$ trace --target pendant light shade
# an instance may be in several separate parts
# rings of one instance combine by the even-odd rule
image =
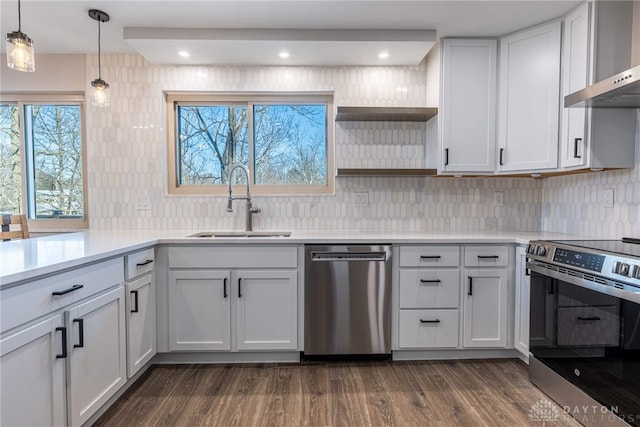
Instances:
[[[18,30],[7,34],[6,41],[7,66],[12,69],[24,72],[35,72],[35,58],[33,42],[26,34],[21,31],[21,5],[20,0],[18,0]]]
[[[98,78],[92,81],[91,85],[93,89],[91,104],[100,107],[108,107],[110,99],[109,84],[101,78],[101,72],[101,23],[108,22],[110,18],[108,14],[102,11],[95,9],[91,9],[88,13],[90,17],[98,22]]]

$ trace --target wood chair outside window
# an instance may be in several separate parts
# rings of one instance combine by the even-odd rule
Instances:
[[[25,239],[29,238],[29,230],[26,215],[22,214],[23,215],[2,215],[2,219],[0,235],[0,241],[7,241],[13,239],[19,239],[17,238]]]

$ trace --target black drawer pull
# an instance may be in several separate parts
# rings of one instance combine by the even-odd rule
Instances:
[[[67,350],[67,328],[65,327],[56,327],[55,330],[57,331],[61,331],[62,333],[61,337],[62,345],[62,353],[56,355],[56,358],[66,358],[68,357]]]
[[[439,319],[429,320],[420,319],[420,323],[423,324],[435,324],[440,323],[440,321]]]
[[[52,292],[52,296],[59,296],[64,295],[69,293],[80,289],[83,288],[83,285],[77,284],[78,285],[73,285],[72,287],[62,291],[56,291]]]
[[[588,317],[583,317],[579,316],[577,317],[579,320],[588,321],[594,321],[601,320],[600,317],[596,316]]]
[[[574,141],[574,158],[581,158],[581,156],[579,154],[579,143],[582,142],[582,138],[575,138]]]
[[[84,346],[84,319],[79,318],[81,319],[75,319],[74,318],[73,323],[78,323],[79,333],[79,340],[78,344],[74,344],[73,348],[83,348]]]
[[[441,256],[439,255],[420,255],[420,259],[441,259]]]
[[[473,292],[473,278],[470,276],[468,276],[469,286],[467,295],[472,296]]]
[[[420,282],[423,283],[441,283],[441,280],[439,279],[430,280],[420,279]]]
[[[139,311],[138,300],[138,291],[136,290],[130,292],[133,295],[134,299],[134,306],[131,311],[132,313],[136,313]]]
[[[229,280],[225,277],[223,280],[223,297],[226,298],[228,297],[227,288],[227,280]]]
[[[138,263],[135,265],[139,267],[147,265],[153,262],[153,260],[146,260],[147,261],[140,263]]]
[[[238,298],[241,298],[242,297],[241,288],[241,284],[242,278],[238,278]]]
[[[480,259],[499,259],[499,255],[478,255],[477,258]]]

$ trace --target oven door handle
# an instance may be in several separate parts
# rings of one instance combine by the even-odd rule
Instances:
[[[594,321],[601,320],[601,318],[597,316],[586,317],[578,316],[577,319],[584,321]]]

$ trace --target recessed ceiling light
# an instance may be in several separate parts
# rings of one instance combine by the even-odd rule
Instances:
[[[184,58],[188,58],[190,56],[189,52],[185,51],[181,51],[180,50],[179,55]]]
[[[381,59],[387,59],[389,57],[389,53],[387,52],[382,52],[378,54],[378,57]]]
[[[279,57],[283,59],[286,59],[290,57],[290,55],[289,53],[285,51],[281,51],[279,54]]]

